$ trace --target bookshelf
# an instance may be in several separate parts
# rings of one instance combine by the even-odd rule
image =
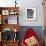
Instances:
[[[13,31],[14,33],[17,33],[19,31],[19,23],[18,23],[18,18],[19,18],[19,7],[0,7],[0,32],[1,32],[1,38],[0,38],[1,39],[0,42],[1,43],[0,46],[18,46],[18,42],[20,41],[18,39],[17,40],[16,39],[14,40],[14,38],[13,37],[10,37],[13,38],[13,39],[11,39],[7,41],[7,40],[5,40],[3,39],[2,35],[5,35],[3,34],[5,31],[4,31],[4,28],[7,31],[8,29],[12,29],[10,30],[11,33]],[[9,17],[14,17],[14,18],[12,18],[9,20]],[[16,34],[16,36],[18,35]],[[17,18],[15,19],[15,18]],[[11,30],[13,30],[11,31]],[[13,23],[14,22],[14,23]],[[7,30],[6,29],[7,29]],[[7,32],[6,32],[7,33]],[[8,35],[8,34],[7,35]]]

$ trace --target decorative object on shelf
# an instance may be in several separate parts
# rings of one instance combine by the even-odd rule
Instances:
[[[2,39],[3,40],[5,41],[12,40],[12,30],[10,28],[6,28],[3,30]]]
[[[4,28],[2,32],[2,40],[7,41],[11,40],[14,41],[18,40],[18,32],[13,32],[15,31],[9,28]]]
[[[18,0],[15,0],[15,8],[17,3],[16,1]]]
[[[36,8],[26,8],[26,20],[36,20]]]
[[[10,10],[10,13],[8,14],[13,15],[17,15],[18,12],[14,10]]]
[[[2,15],[9,15],[9,10],[2,10]]]
[[[15,27],[14,32],[15,32],[14,35],[14,41],[17,40],[18,40],[18,33]]]
[[[5,24],[8,24],[8,19],[9,18],[5,19]]]
[[[13,40],[16,41],[14,40],[18,40],[18,32],[14,32]]]
[[[15,27],[14,32],[17,32],[16,28]]]
[[[2,24],[8,24],[8,16],[7,15],[3,15],[2,22]]]

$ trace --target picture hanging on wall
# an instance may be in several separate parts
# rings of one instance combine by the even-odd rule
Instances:
[[[26,8],[26,20],[36,20],[36,8]]]

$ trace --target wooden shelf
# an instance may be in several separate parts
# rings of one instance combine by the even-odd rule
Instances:
[[[17,16],[17,24],[18,24],[18,17],[19,17],[19,7],[0,7],[1,22],[2,24],[6,23],[6,21],[5,21],[5,17],[14,16],[16,17]],[[13,12],[14,14],[11,14],[10,12]],[[8,18],[6,19],[8,24]],[[18,12],[16,14],[14,12]],[[3,22],[5,22],[3,23]],[[3,21],[4,20],[4,21]]]
[[[18,32],[20,28],[19,25],[20,24],[0,24],[1,30],[1,31],[6,28],[9,28],[13,30],[13,32],[15,28]]]
[[[19,42],[19,40],[14,40],[16,41],[9,40],[11,41],[2,41],[6,43],[11,42],[9,43],[15,42]]]
[[[18,44],[18,41],[13,42],[15,41],[13,41],[9,42],[11,41],[6,41],[2,43],[9,45],[12,44],[10,45]]]
[[[7,28],[7,29],[12,29],[10,31],[14,31],[14,33],[18,33],[19,30],[20,28],[19,24],[18,24],[18,17],[19,17],[19,7],[0,7],[0,17],[1,19],[0,20],[1,20],[1,24],[0,24],[0,32],[3,33],[3,30]],[[18,42],[19,42],[17,38],[17,41],[13,41],[13,40],[15,36],[13,37],[13,39],[10,39],[9,41],[4,41],[4,39],[2,39],[3,37],[1,37],[0,46],[18,46]],[[17,16],[16,20],[17,19],[17,24],[10,24],[8,23],[8,18],[6,17],[13,16],[16,17]],[[17,34],[16,34],[16,37],[19,38],[17,37]],[[5,18],[7,18],[5,19]],[[1,35],[2,36],[2,34]],[[13,13],[12,13],[13,12]],[[17,13],[16,12],[17,12]],[[16,13],[16,14],[15,13]],[[15,32],[16,31],[16,32]],[[4,35],[4,34],[3,34]],[[8,35],[8,34],[7,34]],[[13,34],[12,35],[13,35]],[[15,35],[15,34],[14,34]],[[16,40],[16,39],[15,39]]]
[[[1,44],[0,45],[7,46],[18,46],[19,41],[7,41],[3,42],[5,41],[1,42],[3,41],[0,42]]]
[[[20,8],[18,7],[0,7],[0,10],[8,10],[6,9],[10,10],[14,9],[18,10]]]

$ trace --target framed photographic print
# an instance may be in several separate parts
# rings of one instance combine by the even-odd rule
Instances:
[[[2,15],[9,15],[9,10],[2,10]]]
[[[26,20],[36,20],[36,8],[26,8]]]

